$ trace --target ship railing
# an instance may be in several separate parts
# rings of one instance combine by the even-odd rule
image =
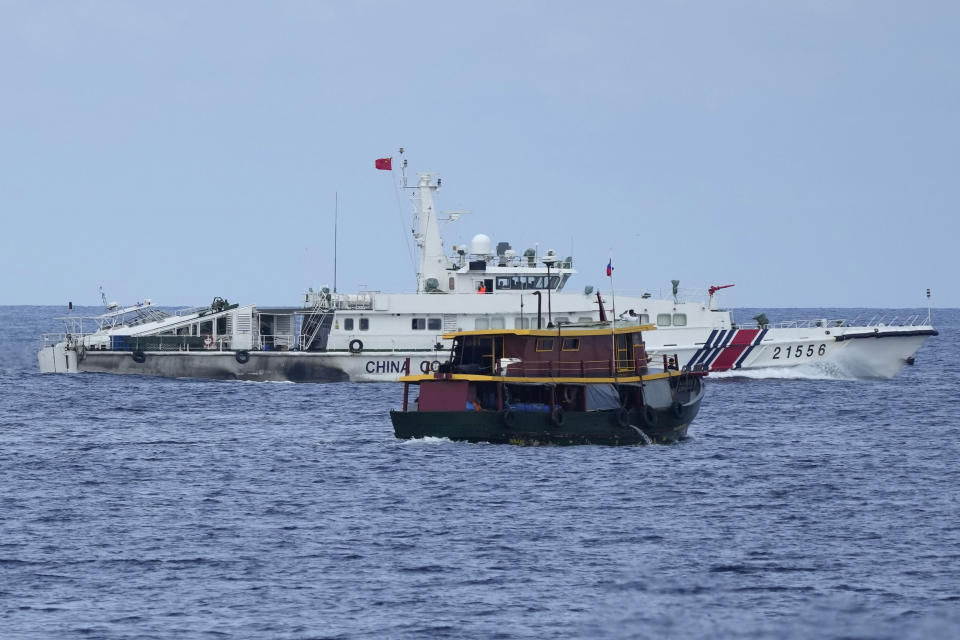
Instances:
[[[185,335],[179,335],[145,335],[141,336],[121,335],[103,336],[103,341],[95,344],[87,344],[87,349],[97,350],[130,352],[135,351],[197,351],[230,350],[230,336],[218,336],[220,337]],[[207,338],[212,338],[212,342],[207,345]]]
[[[914,314],[902,317],[894,315],[874,315],[864,322],[860,322],[862,316],[858,316],[852,320],[844,319],[813,319],[773,322],[762,325],[755,323],[746,323],[736,322],[734,328],[744,329],[771,328],[828,328],[871,327],[907,327],[926,326],[930,324],[929,314]]]
[[[286,351],[291,349],[298,345],[298,340],[296,335],[292,333],[284,333],[282,334],[260,334],[258,342],[258,349],[262,351]]]
[[[311,292],[306,295],[303,308],[308,309],[325,311],[332,310],[373,310],[375,295],[380,292],[364,292],[357,294]]]
[[[638,369],[638,363],[631,359],[620,359],[608,360],[588,360],[562,361],[561,360],[512,362],[500,373],[512,377],[609,377],[615,375],[635,375]]]
[[[41,334],[40,338],[43,347],[53,346],[62,342],[66,342],[68,337],[75,337],[74,334],[69,334],[61,332],[62,333],[49,333]],[[80,336],[81,340],[82,336]]]
[[[654,300],[672,300],[675,298],[678,303],[686,303],[690,302],[703,303],[707,302],[708,296],[705,289],[695,288],[678,288],[678,292],[676,296],[672,295],[672,287],[667,289],[660,288],[648,289],[628,289],[621,291],[618,287],[616,290],[617,297],[621,297],[640,298]],[[617,312],[619,313],[624,309],[620,309],[621,304],[617,304]],[[609,291],[600,291],[605,296],[609,294]],[[609,302],[605,298],[605,303]]]
[[[175,311],[173,315],[179,316],[183,316],[195,314],[210,308],[210,305],[201,305],[199,306],[189,307]]]

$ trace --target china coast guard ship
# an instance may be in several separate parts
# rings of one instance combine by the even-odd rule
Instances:
[[[468,245],[445,250],[440,225],[455,221],[460,214],[438,212],[433,199],[442,182],[431,173],[418,174],[416,186],[408,187],[402,159],[400,187],[411,190],[414,235],[420,258],[415,293],[361,292],[347,295],[323,288],[306,292],[301,306],[272,307],[230,304],[217,297],[210,306],[190,308],[172,313],[156,307],[148,300],[124,308],[103,298],[105,312],[95,317],[66,316],[66,332],[44,336],[38,359],[41,372],[92,372],[261,381],[327,382],[340,381],[395,382],[401,373],[429,373],[448,360],[452,341],[443,335],[461,331],[561,329],[565,324],[601,322],[603,303],[615,302],[622,320],[657,325],[646,337],[646,350],[653,357],[669,354],[681,370],[718,372],[814,364],[835,366],[853,377],[893,377],[930,335],[938,335],[926,318],[911,318],[893,327],[882,323],[852,326],[841,319],[771,325],[759,318],[757,326],[736,325],[730,312],[717,307],[717,287],[711,287],[704,302],[682,300],[675,281],[672,299],[595,293],[591,287],[569,293],[566,285],[575,272],[572,257],[561,258],[553,251],[525,250],[521,255],[504,241],[493,247],[490,237],[477,233]],[[392,170],[391,159],[382,159],[376,166]]]

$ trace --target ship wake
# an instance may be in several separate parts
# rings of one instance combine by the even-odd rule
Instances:
[[[859,378],[834,363],[811,363],[787,367],[767,367],[760,369],[740,369],[721,372],[711,372],[708,378],[714,380],[755,379],[808,380],[855,380]]]

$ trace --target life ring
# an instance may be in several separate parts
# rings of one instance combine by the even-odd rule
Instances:
[[[562,407],[556,407],[551,415],[551,420],[554,425],[559,426],[563,426],[565,422],[565,413]]]
[[[237,351],[235,355],[235,359],[236,359],[238,363],[243,364],[247,363],[250,358],[249,352],[245,351]]]
[[[212,347],[214,343],[214,338],[210,335],[204,335],[203,338],[203,346],[206,348]]]
[[[363,349],[363,342],[358,339],[353,339],[349,344],[349,352],[356,354],[361,353]]]
[[[437,360],[433,360],[430,366],[430,371],[433,372],[438,372],[440,368],[441,364],[441,362]]]
[[[513,428],[516,423],[516,414],[513,410],[508,408],[503,413],[502,417],[504,425],[508,428]]]
[[[628,427],[630,421],[629,412],[625,407],[621,407],[616,410],[615,416],[618,425],[622,427]]]
[[[645,405],[643,411],[643,417],[644,421],[647,426],[652,427],[656,425],[658,420],[657,412],[649,405]]]
[[[138,350],[132,352],[132,358],[135,362],[140,363],[144,363],[146,359],[145,352]]]

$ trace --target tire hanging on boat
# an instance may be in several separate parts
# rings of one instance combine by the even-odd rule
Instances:
[[[615,417],[618,425],[625,428],[629,426],[629,413],[627,409],[623,407],[621,407],[616,410]]]
[[[238,363],[243,364],[247,363],[250,358],[249,352],[245,351],[236,351],[235,358]]]
[[[516,423],[516,415],[513,410],[508,408],[503,413],[502,418],[504,425],[508,428],[513,428]]]
[[[363,349],[363,342],[358,339],[353,339],[349,344],[349,351],[356,354],[361,353]]]
[[[144,352],[139,350],[135,350],[137,351],[133,351],[131,355],[134,362],[139,363],[144,363],[146,359],[146,356]]]
[[[672,407],[674,415],[678,418],[682,418],[684,411],[683,405],[679,402],[675,402]]]
[[[643,412],[643,417],[644,421],[647,426],[652,427],[656,425],[657,421],[657,413],[652,407],[648,405],[644,405]]]
[[[551,415],[551,422],[556,426],[563,426],[565,422],[565,415],[564,411],[562,407],[558,407],[554,409]]]

